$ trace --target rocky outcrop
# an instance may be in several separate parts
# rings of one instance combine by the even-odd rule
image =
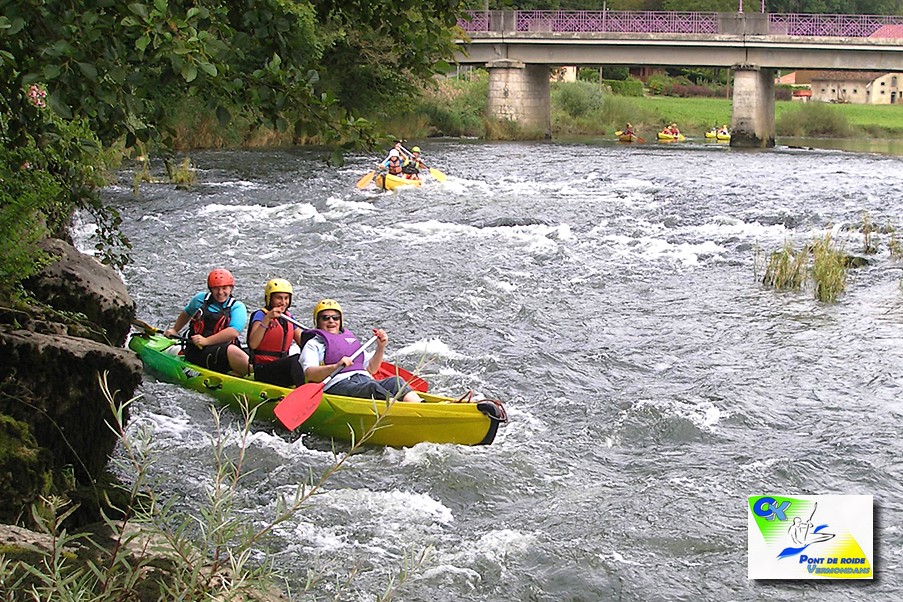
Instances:
[[[118,439],[109,426],[113,416],[99,381],[104,374],[109,388],[120,402],[131,398],[141,379],[141,363],[133,353],[122,348],[134,311],[134,304],[115,271],[60,240],[48,240],[41,244],[57,259],[26,285],[43,306],[2,312],[5,324],[0,324],[0,416],[5,416],[0,427],[0,522],[19,522],[28,518],[30,505],[41,495],[56,494],[76,499],[86,507],[85,520],[90,520],[92,504],[94,517],[102,493],[96,483],[104,480],[104,471]]]
[[[88,324],[76,322],[67,325],[67,333],[73,335],[117,346],[122,346],[130,329],[131,321],[135,314],[135,305],[121,279],[113,269],[102,264],[93,257],[81,253],[71,245],[59,239],[43,239],[41,247],[56,260],[51,263],[37,276],[29,280],[26,285],[36,298],[61,312],[83,314],[87,319]]]

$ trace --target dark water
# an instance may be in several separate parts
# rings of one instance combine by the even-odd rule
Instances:
[[[861,251],[863,215],[876,225],[900,227],[903,192],[900,157],[784,148],[744,153],[716,144],[618,146],[610,143],[492,144],[462,141],[431,141],[421,144],[432,163],[450,176],[446,183],[390,194],[356,190],[353,185],[371,166],[366,156],[352,157],[344,169],[325,168],[313,150],[202,153],[194,156],[201,182],[189,192],[151,184],[132,198],[129,173],[107,196],[122,209],[135,260],[123,273],[143,320],[167,326],[212,267],[228,267],[238,278],[237,296],[256,308],[266,279],[282,276],[295,284],[295,312],[306,318],[319,297],[340,299],[351,328],[385,327],[390,334],[391,361],[410,368],[425,360],[423,371],[436,389],[451,394],[470,388],[506,401],[512,421],[490,448],[423,444],[407,449],[375,448],[356,455],[299,517],[281,526],[267,547],[296,588],[315,560],[325,568],[314,598],[331,598],[341,577],[359,568],[340,600],[369,600],[385,589],[407,553],[430,549],[427,561],[395,594],[398,600],[898,600],[903,594],[901,472],[901,265],[888,254],[889,234],[878,234],[879,250],[869,266],[852,271],[847,290],[833,306],[816,302],[809,290],[793,294],[765,289],[756,281],[756,250],[772,251],[791,239],[798,247],[829,230],[849,252]],[[877,578],[871,582],[751,582],[746,577],[746,496],[766,492],[790,494],[870,494],[875,496]],[[135,423],[153,426],[166,486],[196,508],[211,481],[209,399],[148,378]],[[295,442],[263,425],[254,428],[240,513],[249,520],[263,521],[274,512],[275,497],[333,461],[328,443],[309,436]],[[234,438],[239,425],[228,415],[228,435]]]

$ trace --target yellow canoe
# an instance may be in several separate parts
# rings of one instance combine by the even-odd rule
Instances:
[[[508,421],[502,403],[488,400],[458,403],[457,399],[421,392],[424,403],[394,403],[386,413],[387,402],[324,394],[315,413],[298,428],[302,431],[342,441],[359,440],[376,421],[378,413],[386,415],[366,444],[405,447],[424,442],[470,445],[485,445],[493,443],[499,424]],[[216,372],[186,362],[182,356],[171,352],[178,350],[178,342],[156,334],[136,333],[131,336],[128,347],[137,353],[147,370],[165,381],[207,394],[226,406],[239,411],[244,400],[255,409],[257,419],[279,423],[272,410],[292,389]]]
[[[705,134],[705,138],[710,139],[715,139],[719,141],[730,141],[731,137],[729,133],[725,134],[720,132],[707,131]]]
[[[678,135],[668,134],[663,132],[659,132],[657,136],[660,141],[685,141],[686,139],[683,134],[676,134]]]
[[[405,186],[414,187],[420,187],[422,184],[422,180],[418,179],[409,179],[402,177],[389,174],[377,174],[374,179],[374,182],[377,187],[384,190],[394,190]]]

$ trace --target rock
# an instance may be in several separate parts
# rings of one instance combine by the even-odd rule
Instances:
[[[57,484],[61,483],[60,471],[69,471],[77,482],[94,483],[106,466],[118,439],[108,424],[112,419],[111,411],[101,389],[97,375],[106,373],[110,392],[118,392],[117,399],[123,401],[131,396],[141,380],[141,363],[132,352],[86,339],[68,336],[42,334],[26,330],[0,330],[0,412],[28,425],[39,448],[49,452]],[[0,498],[9,493],[0,491]],[[0,520],[11,518],[0,515]]]
[[[135,315],[135,305],[119,275],[111,268],[102,264],[94,258],[80,252],[68,243],[58,239],[47,238],[41,242],[42,248],[58,260],[51,263],[38,275],[28,280],[25,285],[39,300],[62,312],[79,312],[85,315],[90,322],[98,326],[99,330],[70,324],[67,333],[122,347],[130,328],[132,319]]]

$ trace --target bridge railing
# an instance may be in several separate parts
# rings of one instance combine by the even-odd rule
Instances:
[[[903,38],[903,16],[799,14],[781,14],[649,11],[574,11],[510,10],[506,11],[467,11],[468,19],[460,19],[457,24],[466,32],[474,34],[502,31],[531,32],[604,33],[647,33],[703,34],[738,33],[738,22],[745,21],[754,26],[744,25],[740,32],[795,36],[854,37],[875,37]]]

